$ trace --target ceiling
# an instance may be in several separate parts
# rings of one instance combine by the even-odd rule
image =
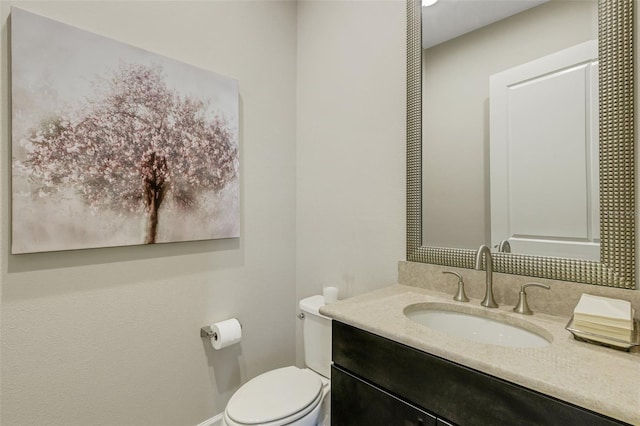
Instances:
[[[422,8],[422,42],[425,49],[436,45],[497,21],[544,3],[549,0],[438,0],[434,5]]]

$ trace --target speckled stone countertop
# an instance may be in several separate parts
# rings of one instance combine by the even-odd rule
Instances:
[[[513,313],[510,305],[491,310],[480,306],[480,300],[474,298],[468,303],[454,302],[449,294],[405,285],[395,285],[321,307],[321,313],[340,321],[406,345],[591,410],[634,425],[640,425],[640,353],[628,353],[577,341],[564,328],[569,318],[541,313],[525,316]],[[543,348],[513,348],[480,343],[448,336],[411,320],[405,316],[404,311],[407,306],[422,303],[440,303],[450,305],[457,305],[457,309],[471,313],[479,311],[496,318],[543,334],[552,343]]]

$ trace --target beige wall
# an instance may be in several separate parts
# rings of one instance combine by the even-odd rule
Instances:
[[[11,425],[45,424],[50,425],[194,425],[222,411],[231,394],[242,382],[266,370],[295,362],[296,300],[319,292],[324,284],[338,285],[345,297],[395,282],[397,260],[404,258],[405,162],[405,10],[404,1],[302,1],[120,2],[2,2],[1,80],[0,161],[0,256],[2,372],[1,424]],[[20,4],[25,9],[238,79],[241,93],[242,239],[236,240],[174,244],[15,256],[10,255],[9,85],[8,17],[11,4]],[[199,326],[235,315],[244,322],[242,345],[215,352],[198,336]]]
[[[406,16],[405,1],[348,1],[302,1],[298,6],[297,172],[296,213],[297,224],[296,277],[298,298],[319,293],[324,285],[338,286],[342,298],[395,283],[397,276],[396,261],[405,257],[405,226]],[[300,333],[297,359],[301,362]]]
[[[297,225],[296,276],[298,296],[302,297],[319,292],[326,285],[338,286],[342,298],[394,283],[397,277],[395,260],[405,257],[405,214],[406,26],[406,5],[404,1],[347,1],[301,1],[298,7],[297,177],[296,210]]]
[[[489,78],[492,74],[597,37],[597,1],[567,1],[559,0],[547,3],[486,27],[424,51],[423,58],[423,143],[424,157],[423,202],[424,240],[430,245],[449,247],[474,248],[490,242],[489,187]]]
[[[285,1],[135,2],[32,2],[16,3],[1,1],[0,194],[0,242],[2,415],[0,423],[9,426],[36,425],[195,425],[221,412],[230,396],[242,382],[266,370],[295,363],[295,157],[296,3]],[[88,30],[238,79],[241,99],[241,239],[234,240],[185,243],[12,256],[10,252],[10,170],[8,14],[11,4]],[[244,324],[242,344],[216,352],[199,337],[200,326],[236,315]]]

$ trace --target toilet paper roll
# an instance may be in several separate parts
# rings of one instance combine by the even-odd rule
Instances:
[[[212,347],[217,350],[221,349],[239,342],[241,340],[242,334],[241,325],[237,319],[232,318],[227,320],[215,323],[210,326],[213,333],[211,340]]]

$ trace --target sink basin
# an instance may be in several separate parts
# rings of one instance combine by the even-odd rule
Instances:
[[[413,305],[405,308],[405,315],[413,321],[450,336],[487,344],[518,348],[537,348],[549,346],[551,338],[550,334],[540,327],[514,317],[508,319],[509,323],[507,323],[503,314],[452,305],[434,303]]]

